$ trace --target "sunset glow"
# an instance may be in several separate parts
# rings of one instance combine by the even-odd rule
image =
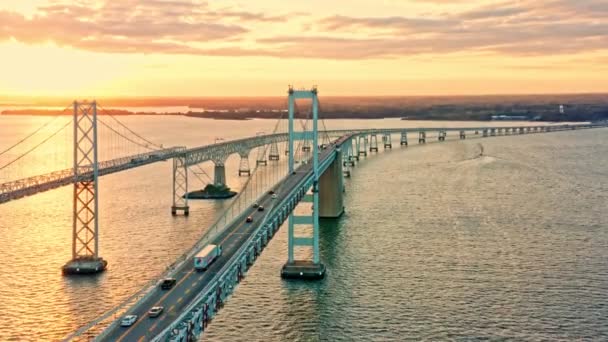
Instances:
[[[112,96],[249,96],[282,94],[287,84],[309,85],[318,84],[325,95],[426,95],[521,93],[562,93],[603,92],[608,90],[608,5],[602,0],[551,0],[510,2],[496,1],[387,0],[325,1],[288,2],[276,0],[189,1],[185,0],[69,1],[22,0],[0,4],[0,95]]]

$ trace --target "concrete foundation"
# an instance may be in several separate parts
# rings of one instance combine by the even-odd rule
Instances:
[[[281,271],[281,277],[285,279],[317,280],[324,278],[326,271],[326,267],[321,263],[316,264],[311,261],[299,261],[297,260],[291,263],[286,263],[283,267]]]
[[[96,258],[91,256],[92,257],[79,257],[71,260],[65,264],[62,268],[62,272],[64,275],[71,274],[93,274],[105,271],[107,267],[107,261],[100,257]]]
[[[175,216],[177,215],[179,210],[182,210],[185,216],[188,216],[189,214],[189,206],[172,206],[171,208],[171,212],[173,216]]]

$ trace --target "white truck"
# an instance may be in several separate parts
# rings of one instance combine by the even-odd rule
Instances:
[[[213,261],[221,255],[222,249],[220,245],[209,244],[202,249],[199,253],[195,255],[194,260],[194,268],[198,271],[205,271]]]

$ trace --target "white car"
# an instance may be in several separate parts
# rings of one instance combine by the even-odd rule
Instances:
[[[128,327],[134,324],[136,321],[138,317],[137,315],[125,315],[121,321],[120,325],[123,327]]]
[[[276,193],[275,195],[274,193],[272,196],[272,199],[276,199],[277,197]]]

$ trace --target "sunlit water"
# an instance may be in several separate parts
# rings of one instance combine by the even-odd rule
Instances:
[[[338,221],[322,221],[321,258],[328,268],[327,278],[317,283],[283,282],[278,273],[286,258],[286,229],[281,229],[212,324],[205,338],[216,341],[239,340],[444,340],[449,339],[608,340],[608,216],[604,213],[608,205],[608,130],[604,129],[436,143],[406,148],[395,148],[362,161],[346,184],[346,214]],[[166,267],[204,232],[224,206],[220,203],[192,201],[190,217],[171,217],[171,164],[166,162],[103,177],[100,182],[100,254],[109,261],[109,270],[100,276],[87,278],[61,277],[60,266],[71,257],[72,187],[67,187],[0,205],[0,314],[0,340],[57,340],[126,298]],[[129,117],[122,120],[148,138],[169,145],[195,146],[212,142],[216,137],[233,138],[271,131],[274,121],[221,121],[176,117]],[[0,151],[45,120],[41,118],[0,117]],[[327,121],[328,128],[478,125],[474,123],[405,122],[397,120]],[[238,157],[232,156],[227,163],[229,185],[238,190],[246,179],[236,177]],[[482,143],[485,156],[478,156]]]

